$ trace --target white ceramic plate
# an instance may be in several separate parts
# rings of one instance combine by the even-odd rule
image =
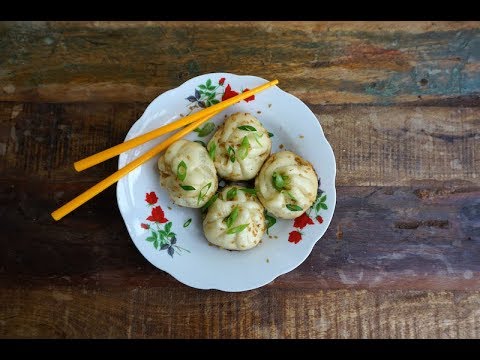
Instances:
[[[295,220],[277,220],[258,246],[248,251],[229,251],[209,245],[203,234],[201,210],[175,206],[160,186],[156,163],[158,157],[144,164],[119,181],[117,187],[118,205],[131,238],[144,257],[158,268],[167,272],[183,283],[196,288],[229,291],[242,291],[257,288],[294,269],[306,259],[315,244],[325,232],[332,218],[336,201],[335,182],[336,166],[333,152],[316,117],[301,100],[275,86],[256,95],[254,100],[240,102],[214,117],[213,121],[217,127],[226,116],[239,111],[251,113],[259,119],[268,131],[272,132],[272,153],[283,149],[293,151],[312,163],[319,177],[319,195],[308,215]],[[196,77],[175,88],[160,95],[149,105],[142,116],[130,129],[125,140],[138,136],[177,119],[210,104],[206,92],[212,94],[209,99],[221,101],[224,94],[233,95],[232,91],[240,92],[264,84],[267,80],[252,76],[242,76],[226,73],[213,73]],[[167,135],[120,155],[119,168],[124,166],[168,136]],[[214,132],[203,138],[196,132],[188,135],[186,139],[208,142]]]

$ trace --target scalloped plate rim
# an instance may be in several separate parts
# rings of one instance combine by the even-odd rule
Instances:
[[[285,267],[268,278],[250,286],[236,287],[218,287],[212,284],[204,286],[195,281],[191,281],[187,278],[182,277],[158,266],[151,261],[142,251],[134,239],[134,234],[126,219],[126,213],[128,209],[123,209],[120,199],[122,179],[117,184],[116,190],[117,204],[131,239],[142,256],[143,256],[154,266],[162,271],[164,271],[180,282],[190,287],[202,290],[218,290],[226,292],[239,292],[252,290],[269,284],[280,276],[290,272],[298,267],[308,258],[317,242],[322,238],[329,227],[335,211],[336,205],[336,159],[332,147],[326,138],[322,127],[320,121],[316,119],[321,135],[322,140],[326,143],[328,151],[328,155],[333,162],[333,172],[331,173],[333,186],[327,196],[333,197],[333,207],[331,216],[325,220],[323,230],[316,240],[312,241],[311,244],[299,259],[295,265]],[[133,123],[126,135],[125,141],[129,139],[136,131],[146,116],[152,109],[160,98],[173,93],[181,89],[198,83],[200,79],[208,77],[235,77],[258,80],[267,82],[268,80],[252,75],[241,75],[223,72],[221,73],[207,73],[192,78],[179,85],[160,94],[151,101],[137,121]],[[287,96],[293,101],[298,103],[298,105],[306,107],[313,117],[317,118],[314,113],[297,97],[283,90],[278,85],[272,88]],[[118,157],[118,168],[124,167],[124,162],[125,152]]]

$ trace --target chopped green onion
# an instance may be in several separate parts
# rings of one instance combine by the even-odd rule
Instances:
[[[184,228],[188,227],[192,221],[192,218],[189,218],[183,225]]]
[[[232,163],[235,162],[235,151],[230,145],[227,150],[230,160]]]
[[[187,185],[180,185],[183,190],[187,191],[191,191],[196,190],[193,186]]]
[[[200,140],[195,140],[194,142],[201,144],[202,146],[206,148],[208,146],[205,144],[206,143]]]
[[[210,144],[210,149],[207,151],[209,151],[209,155],[212,160],[215,160],[216,147],[216,143],[212,142],[211,146]]]
[[[204,212],[205,211],[218,199],[219,195],[218,193],[216,194],[209,199],[206,204],[202,207],[202,211]]]
[[[181,181],[184,181],[186,177],[187,173],[187,167],[186,163],[183,160],[178,164],[177,169],[177,179]]]
[[[226,195],[227,200],[232,200],[236,197],[237,193],[237,189],[238,188],[234,187],[229,190],[228,191]]]
[[[193,130],[196,132],[197,132],[199,137],[204,137],[210,134],[215,128],[215,127],[214,123],[210,122],[207,122],[203,127],[199,127]]]
[[[254,134],[255,140],[259,146],[262,146],[262,144],[259,140],[260,136],[258,134]]]
[[[270,215],[265,211],[265,217],[267,229],[267,234],[269,234],[269,228],[273,226],[277,221],[278,220],[274,217]]]
[[[286,191],[285,192],[291,199],[296,201],[296,199],[293,195],[293,194],[290,193],[292,192]]]
[[[198,205],[204,199],[210,188],[212,184],[210,181],[209,183],[202,187],[198,195],[197,202]]]
[[[232,211],[226,219],[225,218],[226,222],[227,228],[231,228],[236,219],[237,219],[239,211],[239,207],[237,206],[235,206]]]
[[[244,192],[252,195],[256,195],[256,189],[246,188],[239,188],[239,190],[244,191]]]
[[[302,211],[302,208],[300,206],[292,204],[287,204],[286,207],[291,211]]]
[[[244,136],[244,137],[240,146],[238,150],[238,154],[241,160],[243,160],[248,156],[250,144],[247,136]]]
[[[274,134],[270,132],[268,132],[268,135],[270,138],[274,136]]]
[[[285,186],[285,180],[284,176],[276,172],[273,172],[272,177],[272,183],[274,187],[277,191],[282,191]]]
[[[238,226],[231,228],[227,230],[226,234],[233,234],[238,233],[246,229],[249,224],[249,223],[245,224],[239,225]]]
[[[249,125],[241,125],[243,126],[239,126],[238,129],[246,131],[256,131],[258,130],[254,127]]]

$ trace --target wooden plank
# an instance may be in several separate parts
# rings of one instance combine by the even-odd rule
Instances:
[[[394,106],[390,107],[370,106],[310,106],[323,126],[326,135],[333,148],[337,162],[337,186],[412,186],[426,180],[455,181],[480,186],[480,107],[463,108]],[[107,176],[116,169],[116,160],[111,160],[79,174],[73,169],[72,162],[121,142],[130,127],[141,115],[147,104],[119,104],[93,103],[47,104],[2,102],[0,106],[0,179],[17,179],[34,174],[35,178],[59,181],[97,181]]]
[[[159,94],[199,74],[222,71],[243,74],[247,63],[249,73],[269,79],[279,78],[282,88],[313,104],[338,104],[353,103],[372,104],[431,103],[478,104],[480,88],[480,28],[478,22],[411,22],[407,23],[375,22],[344,23],[237,22],[124,23],[80,22],[8,22],[0,24],[0,100],[34,102],[73,102],[94,101],[115,102],[150,101]]]
[[[319,119],[334,150],[336,157],[338,173],[337,185],[409,186],[430,180],[448,181],[453,180],[480,185],[480,107],[469,108],[411,107],[311,106]]]
[[[441,183],[429,186],[401,187],[339,187],[335,215],[329,228],[305,262],[295,270],[275,280],[269,287],[289,289],[375,288],[386,289],[480,290],[480,187]],[[73,284],[118,289],[133,286],[172,288],[183,286],[168,275],[153,267],[141,256],[129,237],[117,208],[114,187],[56,224],[49,215],[51,211],[91,184],[87,182],[71,183],[29,180],[0,181],[0,213],[3,235],[0,240],[0,282],[5,285],[44,286],[56,284],[63,285],[66,279]],[[288,241],[286,237],[277,241]]]
[[[22,338],[26,337],[59,338],[281,338],[480,338],[480,292],[375,291],[350,291],[346,290],[316,291],[279,290],[265,288],[242,293],[224,293],[216,291],[202,291],[186,288],[138,288],[112,291],[65,285],[46,288],[27,288],[3,289],[0,293],[0,338]]]

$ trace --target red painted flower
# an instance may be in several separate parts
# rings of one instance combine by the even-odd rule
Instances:
[[[219,85],[223,85],[225,81],[225,78],[221,78],[219,81]]]
[[[150,227],[150,225],[142,223],[141,226],[142,228],[148,230]]]
[[[294,219],[294,227],[301,229],[302,229],[307,225],[313,225],[314,223],[312,219],[305,213],[302,214],[302,215]]]
[[[148,204],[152,205],[156,203],[158,201],[158,197],[156,196],[155,192],[149,192],[151,193],[146,193],[146,197],[145,200]]]
[[[225,89],[225,91],[222,97],[222,101],[226,100],[235,96],[238,95],[238,92],[232,90],[230,85],[228,84]]]
[[[157,207],[153,207],[152,210],[151,215],[146,219],[149,221],[157,222],[161,223],[165,223],[169,220],[165,218],[164,213],[160,206],[155,206]]]
[[[321,216],[317,216],[316,218],[319,223],[322,224],[323,222],[323,218]]]
[[[247,103],[248,102],[254,100],[255,100],[255,95],[253,95],[249,97],[244,99]],[[243,92],[250,91],[248,90],[250,89],[246,88],[241,92]]]
[[[289,233],[289,236],[288,241],[296,244],[302,240],[302,234],[300,232],[296,231],[293,231]]]

